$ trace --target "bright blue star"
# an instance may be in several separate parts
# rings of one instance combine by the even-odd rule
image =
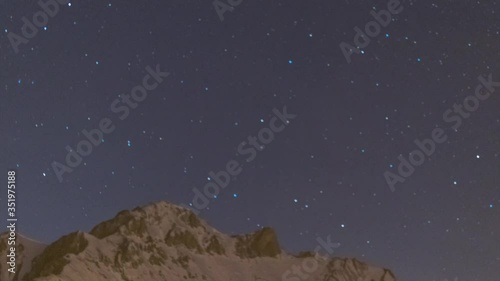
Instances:
[[[288,63],[291,64],[294,62],[291,60],[289,60]]]
[[[238,196],[235,192],[233,195],[234,199],[235,198]]]
[[[128,147],[129,147],[133,146],[131,145],[131,141],[129,139],[127,142]]]
[[[493,204],[490,204],[489,207],[492,208],[493,208]]]

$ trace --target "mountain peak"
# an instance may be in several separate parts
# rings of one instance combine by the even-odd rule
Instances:
[[[62,237],[52,244],[46,247],[42,253],[33,259],[32,264],[32,268],[28,274],[22,279],[27,281],[32,280],[38,277],[48,276],[52,274],[60,274],[65,266],[69,262],[66,258],[67,255],[72,254],[77,255],[85,250],[89,243],[85,233],[78,231]]]
[[[131,210],[123,210],[111,219],[98,224],[88,234],[83,232],[74,232],[65,236],[38,252],[33,260],[31,269],[6,280],[40,281],[64,281],[109,280],[123,281],[140,280],[161,281],[168,280],[179,281],[188,279],[209,281],[226,280],[252,281],[257,280],[294,280],[285,278],[294,267],[306,264],[316,263],[317,270],[311,272],[309,280],[330,280],[334,278],[338,281],[368,280],[395,281],[394,276],[389,270],[373,267],[353,259],[328,258],[315,255],[301,256],[288,255],[281,250],[276,233],[271,227],[265,227],[249,234],[229,236],[216,230],[188,209],[167,202],[161,201]],[[4,255],[4,247],[0,247],[0,254]],[[0,272],[6,274],[4,268]]]
[[[164,201],[161,201],[144,206],[135,208],[131,211],[127,210],[120,211],[114,218],[103,222],[95,226],[89,233],[100,239],[107,237],[118,232],[128,236],[131,233],[141,236],[147,231],[148,225],[171,225],[175,223],[184,223],[192,227],[201,226],[201,220],[190,210]]]
[[[243,235],[237,235],[232,237],[237,239],[236,246],[236,251],[238,256],[244,258],[267,257],[276,257],[281,253],[281,249],[279,245],[278,239],[275,232],[271,227],[265,227],[251,234]]]

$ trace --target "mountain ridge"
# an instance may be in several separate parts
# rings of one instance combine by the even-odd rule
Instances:
[[[97,224],[88,233],[77,231],[64,236],[47,246],[33,258],[30,270],[22,275],[9,276],[11,281],[50,281],[111,280],[129,281],[136,280],[228,280],[254,281],[258,277],[264,280],[283,280],[295,281],[304,280],[303,276],[307,275],[309,280],[366,281],[395,281],[394,273],[387,269],[370,266],[355,259],[322,257],[316,254],[301,257],[290,254],[281,249],[276,233],[271,227],[265,227],[248,234],[230,235],[224,234],[211,226],[188,209],[165,201],[160,201],[145,206],[119,212],[112,218]],[[295,267],[301,265],[305,272],[297,273]],[[314,265],[314,271],[305,265]]]

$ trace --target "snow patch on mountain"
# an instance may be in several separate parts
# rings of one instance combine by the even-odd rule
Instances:
[[[266,227],[249,234],[229,236],[213,228],[188,209],[164,201],[146,206],[120,212],[113,218],[96,225],[89,233],[75,232],[65,236],[48,246],[34,258],[30,270],[18,280],[31,281],[67,281],[110,280],[131,281],[140,280],[163,281],[197,280],[216,281],[254,281],[258,280],[267,281],[281,280],[285,281],[316,280],[329,281],[395,281],[394,275],[387,269],[374,267],[353,259],[323,257],[316,255],[295,256],[284,252],[281,248],[274,230]],[[293,268],[309,269],[298,274]]]

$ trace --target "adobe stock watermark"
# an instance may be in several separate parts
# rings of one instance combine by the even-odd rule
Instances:
[[[398,156],[399,163],[397,168],[398,174],[395,174],[387,170],[384,173],[384,177],[391,191],[394,192],[396,183],[402,183],[415,172],[415,168],[423,164],[426,160],[426,156],[429,157],[436,151],[436,144],[442,144],[447,140],[448,136],[442,128],[438,127],[432,130],[431,137],[423,140],[415,139],[414,142],[417,148],[408,154],[408,160],[402,155]],[[482,76],[477,77],[480,83],[476,86],[474,94],[468,95],[461,104],[454,103],[453,109],[448,109],[442,114],[444,123],[452,123],[451,128],[456,132],[462,124],[464,119],[470,118],[472,112],[475,112],[479,107],[480,101],[484,101],[489,98],[491,94],[495,92],[495,87],[500,87],[500,82],[494,82],[490,73],[487,79]]]
[[[269,145],[275,138],[275,134],[281,132],[290,124],[290,120],[294,119],[297,115],[288,113],[286,105],[281,112],[275,108],[272,111],[274,115],[270,120],[268,126],[260,129],[257,134],[257,136],[248,136],[246,141],[241,142],[237,148],[237,156],[247,156],[245,162],[250,163],[256,158],[257,152],[265,149],[265,145]],[[208,174],[210,179],[209,182],[204,185],[203,192],[196,187],[192,189],[194,196],[191,203],[188,205],[181,203],[181,205],[192,210],[194,213],[199,214],[201,210],[207,208],[210,202],[209,199],[217,198],[220,191],[228,186],[232,178],[238,175],[242,172],[242,168],[243,164],[234,159],[227,161],[224,170],[221,170],[215,173],[211,170]]]
[[[389,0],[387,6],[387,10],[381,10],[377,12],[373,10],[370,13],[375,20],[376,21],[371,21],[365,24],[364,33],[358,26],[354,27],[355,34],[353,39],[355,47],[350,44],[345,42],[341,42],[339,46],[347,62],[351,64],[351,57],[353,53],[359,54],[362,52],[361,50],[369,45],[371,41],[369,37],[374,38],[378,36],[381,31],[381,27],[387,27],[390,23],[392,19],[392,15],[396,15],[402,12],[404,9],[399,0]]]
[[[69,0],[40,0],[37,2],[41,9],[33,14],[31,22],[27,17],[22,17],[21,20],[23,24],[20,31],[21,31],[22,36],[13,32],[9,32],[7,36],[12,47],[15,53],[19,53],[19,46],[22,44],[26,44],[30,41],[28,40],[33,38],[37,35],[41,28],[45,27],[49,21],[49,17],[52,18],[56,16],[59,12],[61,8],[60,5],[67,5],[69,2]]]
[[[293,265],[290,269],[285,271],[282,275],[281,280],[284,281],[293,281],[308,280],[311,274],[315,272],[319,267],[318,261],[317,259],[318,255],[317,254],[321,249],[325,250],[329,254],[319,256],[325,261],[333,255],[334,249],[339,248],[341,244],[332,242],[329,235],[326,240],[326,241],[319,237],[315,240],[319,243],[314,250],[315,254],[314,257],[307,257],[303,259],[301,265]]]
[[[99,146],[103,141],[104,134],[110,134],[115,130],[115,126],[110,118],[102,118],[99,122],[99,126],[89,131],[84,129],[80,132],[86,139],[80,140],[76,145],[76,151],[69,144],[65,148],[67,152],[65,159],[65,164],[55,161],[52,162],[51,166],[60,183],[63,181],[63,175],[71,172],[82,163],[84,157],[89,156],[92,152],[94,147]],[[118,119],[122,121],[126,119],[129,115],[131,110],[137,108],[140,102],[142,102],[147,98],[148,92],[156,89],[170,73],[161,71],[159,65],[156,65],[156,70],[148,66],[144,69],[149,73],[142,78],[142,85],[138,85],[132,88],[130,95],[126,94],[122,95],[111,103],[110,108],[112,112],[118,115]]]
[[[217,14],[218,15],[221,22],[224,21],[224,14],[228,11],[233,12],[235,8],[236,7],[240,5],[243,1],[244,0],[213,0],[213,5]],[[224,1],[228,2],[226,3],[222,2]]]

